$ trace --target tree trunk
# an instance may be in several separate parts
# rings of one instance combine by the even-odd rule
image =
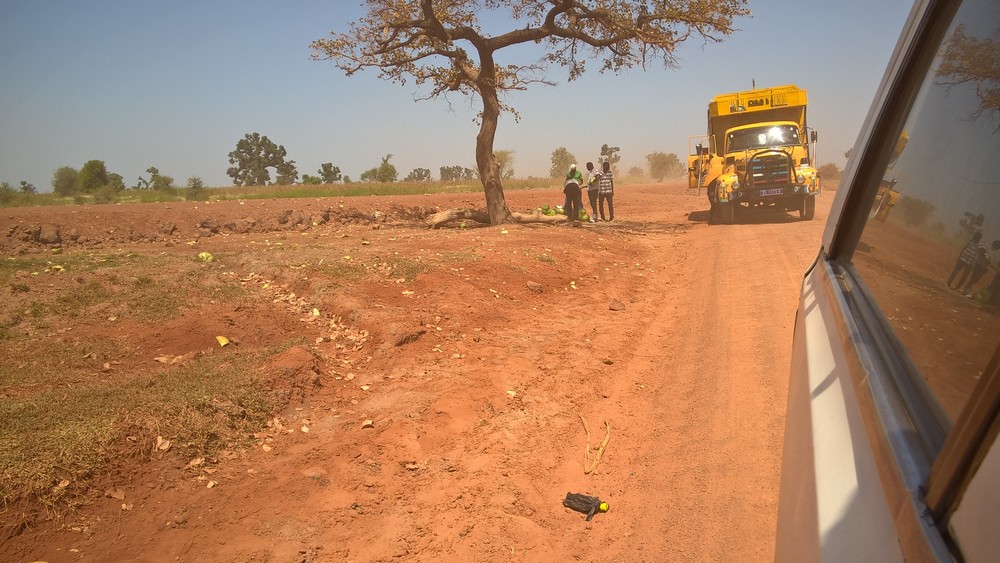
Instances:
[[[511,222],[512,218],[503,193],[499,165],[493,155],[495,135],[501,108],[495,83],[495,67],[491,57],[484,55],[481,58],[481,68],[478,88],[483,104],[482,120],[479,134],[477,135],[476,152],[477,165],[486,198],[487,210],[492,226]]]

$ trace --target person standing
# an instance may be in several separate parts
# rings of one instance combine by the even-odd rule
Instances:
[[[985,253],[985,250],[980,243],[982,236],[982,232],[976,231],[965,245],[956,262],[955,266],[948,279],[947,285],[949,289],[956,289],[961,290],[966,278],[971,272],[976,261],[981,253]],[[952,287],[952,283],[955,278],[961,271],[961,274],[956,287]]]
[[[600,174],[594,171],[594,166],[593,162],[586,162],[587,173],[585,180],[589,200],[592,212],[589,222],[593,224],[598,216],[598,211],[597,207],[598,199],[599,182]]]
[[[579,183],[577,184],[583,186],[583,177],[581,173],[577,168],[577,165],[574,163],[570,165],[569,170],[566,175],[565,180],[575,179]],[[569,205],[568,194],[564,200],[563,210]],[[566,183],[564,181],[564,189]],[[564,191],[565,194],[565,188]]]
[[[973,265],[971,274],[968,281],[962,290],[966,297],[971,298],[973,295],[972,288],[986,273],[991,268],[996,268],[995,264],[997,252],[1000,248],[1000,240],[994,240],[988,250],[980,245],[980,251]]]
[[[613,195],[614,191],[613,178],[609,161],[604,161],[602,168],[602,172],[599,177],[598,184],[599,184],[598,193],[598,204],[601,220],[614,221],[614,214]],[[605,219],[604,206],[605,200],[608,205],[608,215]]]
[[[582,207],[581,192],[583,181],[583,176],[576,168],[576,164],[572,164],[566,178],[564,185],[565,202],[563,210],[571,224],[575,224],[579,219],[579,214]]]

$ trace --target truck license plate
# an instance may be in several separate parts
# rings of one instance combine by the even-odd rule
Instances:
[[[761,196],[765,196],[780,195],[783,193],[783,189],[779,188],[777,189],[761,190],[760,193]]]

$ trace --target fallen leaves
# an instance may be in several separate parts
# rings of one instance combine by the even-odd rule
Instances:
[[[166,451],[170,449],[171,443],[169,439],[166,439],[161,436],[157,436],[155,443],[154,450],[159,451]]]

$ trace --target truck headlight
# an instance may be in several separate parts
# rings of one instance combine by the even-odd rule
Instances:
[[[738,180],[734,180],[732,184],[731,189],[733,191],[738,191],[740,188],[740,184]]]
[[[799,184],[805,184],[806,180],[806,179],[804,175],[800,173],[796,177],[796,182]]]

